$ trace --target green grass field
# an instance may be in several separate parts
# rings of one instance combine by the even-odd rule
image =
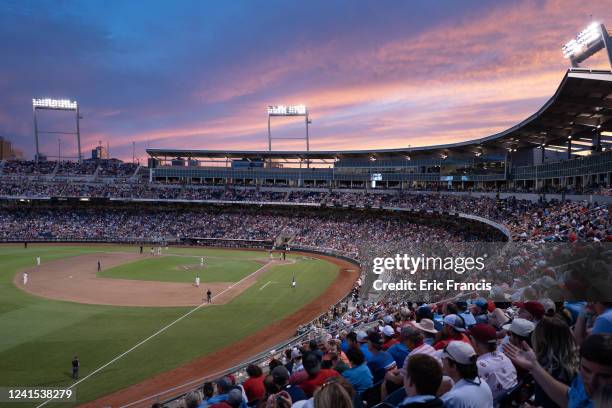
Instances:
[[[201,282],[237,282],[262,267],[262,263],[254,259],[234,258],[230,255],[204,259],[204,268],[200,268],[200,257],[175,254],[170,256],[152,257],[145,259],[111,268],[98,273],[98,277],[119,278],[124,279],[158,281],[179,282],[194,282],[196,276],[200,276]],[[265,263],[266,257],[261,253],[252,253],[253,256],[259,255],[259,259]]]
[[[71,384],[70,361],[75,354],[81,359],[81,378],[190,310],[182,307],[160,308],[98,306],[50,300],[30,295],[13,286],[12,280],[17,271],[34,265],[35,256],[41,256],[44,261],[98,252],[137,251],[135,247],[117,246],[55,246],[33,245],[26,249],[19,245],[1,245],[0,250],[0,386],[67,386]],[[322,293],[338,275],[337,267],[327,261],[295,257],[296,264],[274,266],[258,277],[258,282],[226,305],[202,308],[116,362],[77,387],[78,402],[82,403],[113,392],[231,344],[296,311]],[[113,268],[104,276],[153,280],[193,280],[173,269],[181,259],[191,262],[192,256],[206,256],[210,277],[202,276],[202,281],[237,281],[262,265],[253,259],[267,259],[266,252],[206,249],[172,248],[168,251],[181,256],[157,258],[137,261],[123,269]],[[291,291],[290,283],[294,272],[300,289]],[[164,271],[176,274],[170,279],[163,279]],[[160,267],[152,267],[153,261],[160,261]],[[260,288],[269,281],[277,283]],[[65,403],[47,406],[70,406]]]

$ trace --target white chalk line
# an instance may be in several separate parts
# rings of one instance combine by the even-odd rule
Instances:
[[[110,365],[134,350],[147,342],[163,332],[186,317],[190,315],[204,306],[210,304],[206,301],[203,301],[202,303],[159,330],[155,333],[135,345],[123,353],[119,355],[81,379],[69,386],[68,389],[71,389],[89,378]],[[222,295],[227,291],[259,272],[268,266],[272,262],[268,262],[257,270],[235,283],[231,285],[218,294],[212,297],[212,300]],[[35,408],[40,408],[57,398],[50,398]]]
[[[268,281],[268,282],[264,284],[264,285],[259,288],[259,292],[260,291],[266,287],[270,284],[275,284],[279,282],[272,281]]]

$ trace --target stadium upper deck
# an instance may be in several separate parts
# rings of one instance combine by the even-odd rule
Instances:
[[[196,183],[260,185],[271,184],[294,186],[353,187],[408,188],[418,186],[448,184],[477,185],[482,187],[519,186],[528,188],[550,186],[581,186],[595,183],[609,185],[612,168],[612,156],[605,152],[612,148],[612,71],[573,68],[568,70],[555,93],[536,113],[514,126],[496,134],[470,141],[434,146],[393,149],[326,151],[268,151],[148,149],[151,180],[181,179]]]

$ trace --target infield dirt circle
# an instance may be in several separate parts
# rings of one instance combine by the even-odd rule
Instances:
[[[206,282],[197,287],[193,283],[148,281],[97,277],[97,264],[99,260],[103,270],[127,263],[150,257],[150,255],[122,252],[89,254],[45,262],[41,266],[29,268],[16,275],[14,281],[15,285],[31,294],[51,299],[70,301],[80,303],[119,306],[143,306],[154,307],[195,306],[204,302],[206,290],[210,289],[213,295],[213,304],[225,304],[256,283],[258,276],[264,273],[271,266],[291,263],[291,261],[271,260],[266,262],[257,270],[238,282]],[[22,277],[24,272],[28,274],[28,282],[24,286]]]
[[[28,268],[15,275],[14,284],[21,289],[38,296],[82,303],[131,306],[189,306],[202,304],[203,293],[208,287],[219,296],[213,300],[213,304],[227,303],[256,282],[257,276],[265,272],[271,265],[284,263],[278,259],[268,261],[259,269],[239,282],[225,283],[204,283],[198,288],[188,283],[138,281],[97,277],[97,260],[102,263],[103,269],[142,259],[148,255],[112,252],[91,254],[45,262],[39,267]],[[162,401],[190,390],[201,384],[201,380],[212,377],[295,335],[297,327],[312,320],[348,294],[359,276],[359,267],[347,261],[330,256],[292,251],[292,254],[322,259],[335,264],[339,271],[337,277],[322,294],[291,315],[263,327],[257,332],[221,349],[196,359],[186,364],[156,375],[146,380],[79,406],[88,408],[111,407],[150,407],[152,402]],[[28,284],[24,287],[22,279],[23,271],[29,274]]]

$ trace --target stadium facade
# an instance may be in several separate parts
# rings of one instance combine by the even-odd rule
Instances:
[[[493,135],[469,141],[435,146],[371,150],[315,151],[276,151],[149,149],[149,181],[179,181],[197,184],[259,186],[346,188],[374,190],[451,187],[455,189],[487,188],[506,189],[578,188],[593,184],[609,186],[612,175],[612,71],[572,68],[567,71],[554,95],[535,113],[515,126]]]

